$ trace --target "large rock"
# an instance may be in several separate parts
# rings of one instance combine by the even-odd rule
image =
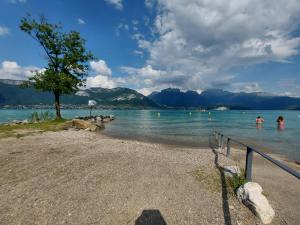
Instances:
[[[239,167],[237,166],[224,166],[224,172],[225,176],[233,177],[235,175],[239,176],[241,175],[241,171]]]
[[[251,182],[247,182],[247,183],[243,185],[239,188],[237,192],[237,196],[240,202],[244,204],[254,212],[254,214],[258,216],[264,224],[268,224],[271,223],[275,215],[275,213],[268,201],[266,197],[262,194],[263,189],[262,188],[258,183]]]
[[[95,123],[97,124],[92,124],[89,130],[93,132],[100,131],[102,129],[104,129],[104,125],[101,123]]]
[[[73,119],[72,122],[72,124],[75,128],[80,129],[86,129],[91,127],[92,123],[89,121],[78,119]]]

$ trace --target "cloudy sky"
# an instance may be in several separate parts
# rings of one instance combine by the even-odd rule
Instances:
[[[250,92],[262,91],[277,94],[296,96],[300,96],[300,0],[294,0],[136,0],[91,0],[87,1],[59,0],[44,1],[32,0],[0,0],[0,78],[23,79],[31,75],[31,71],[41,69],[45,66],[46,61],[43,51],[37,44],[18,28],[21,17],[29,13],[35,16],[44,15],[53,23],[61,22],[66,30],[78,30],[87,41],[87,48],[93,52],[97,60],[90,63],[90,74],[87,80],[87,87],[101,87],[110,88],[121,86],[135,89],[144,94],[170,87],[174,87],[186,90],[195,90],[200,92],[205,89],[216,88],[237,92],[241,91]]]

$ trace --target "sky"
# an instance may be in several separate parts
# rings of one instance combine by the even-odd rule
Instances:
[[[26,34],[19,29],[20,19],[29,13],[34,17],[44,16],[52,23],[62,23],[64,31],[77,30],[86,41],[86,48],[94,53],[96,60],[90,62],[90,68],[87,80],[87,87],[102,87],[106,88],[123,87],[132,88],[146,95],[167,88],[179,88],[183,90],[194,90],[200,92],[206,89],[215,88],[236,92],[266,92],[277,95],[300,96],[300,0],[294,0],[135,0],[27,0],[0,0],[0,79],[25,79],[32,75],[32,71],[39,70],[46,66],[45,55],[40,46]]]

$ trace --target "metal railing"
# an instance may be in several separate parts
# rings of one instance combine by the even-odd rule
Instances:
[[[227,149],[226,156],[228,157],[230,156],[231,148],[231,143],[234,142],[237,144],[244,146],[247,150],[246,154],[245,173],[245,178],[248,182],[252,180],[252,174],[253,156],[253,152],[257,153],[258,154],[269,161],[288,173],[294,176],[299,179],[300,179],[300,173],[286,165],[275,159],[263,152],[255,148],[245,144],[228,136],[223,135],[222,133],[218,132],[215,131],[214,134],[218,147],[222,149],[224,145],[224,139],[227,139],[227,146],[226,151]]]

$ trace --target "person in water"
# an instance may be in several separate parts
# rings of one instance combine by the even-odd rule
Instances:
[[[264,121],[264,119],[260,116],[259,115],[256,119],[256,124],[262,124]]]
[[[276,121],[278,126],[278,130],[283,130],[285,128],[285,124],[284,117],[283,116],[279,116]]]

